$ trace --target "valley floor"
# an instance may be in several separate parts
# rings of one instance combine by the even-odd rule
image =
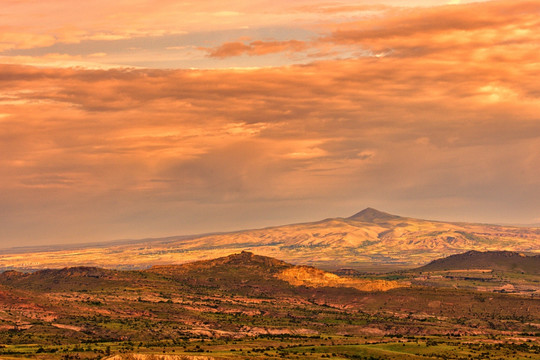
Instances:
[[[33,273],[6,272],[0,275],[0,359],[73,360],[80,359],[141,360],[280,359],[538,359],[540,352],[540,300],[536,297],[452,287],[409,283],[409,279],[381,279],[379,274],[349,280],[312,268],[299,267],[274,259],[245,252],[226,257],[184,265],[155,267],[144,271],[123,271],[84,267],[40,271]],[[366,291],[363,287],[371,281],[375,284],[395,284],[378,291]]]
[[[298,337],[276,336],[262,336],[231,340],[221,339],[180,339],[176,341],[134,342],[129,341],[121,342],[89,343],[74,345],[9,345],[0,349],[0,358],[7,360],[14,359],[58,360],[77,359],[142,360],[163,360],[262,359],[442,359],[537,359],[540,352],[540,344],[532,337],[515,337],[499,336],[493,337],[473,336],[459,337],[437,336],[408,336],[404,337],[386,336],[371,336],[314,336]]]

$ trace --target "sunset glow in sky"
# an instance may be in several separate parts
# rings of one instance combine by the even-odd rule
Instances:
[[[152,237],[240,229],[350,215],[368,206],[403,215],[435,219],[511,223],[540,223],[540,1],[379,1],[235,0],[229,1],[111,0],[2,0],[0,15],[0,247]]]

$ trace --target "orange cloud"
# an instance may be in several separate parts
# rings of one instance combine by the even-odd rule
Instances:
[[[39,69],[4,65],[0,79],[4,93],[1,99],[2,126],[8,146],[4,149],[6,164],[4,181],[28,185],[27,177],[35,173],[51,175],[86,167],[83,186],[99,191],[121,183],[123,188],[139,188],[140,184],[161,177],[160,172],[170,168],[184,169],[180,164],[186,161],[201,167],[200,171],[179,170],[175,178],[184,180],[201,175],[193,184],[199,184],[201,193],[206,192],[204,173],[209,170],[196,160],[214,155],[233,168],[237,166],[218,154],[229,146],[240,149],[255,139],[260,142],[250,151],[265,159],[262,164],[276,164],[278,171],[267,179],[282,179],[294,167],[313,188],[326,187],[331,193],[336,181],[318,183],[310,174],[312,164],[344,164],[340,171],[357,171],[357,164],[350,168],[345,164],[370,160],[382,167],[389,160],[396,171],[402,167],[394,163],[389,149],[414,144],[413,148],[436,147],[429,152],[445,152],[449,149],[465,149],[471,145],[489,147],[494,144],[518,142],[533,136],[539,103],[534,93],[537,86],[533,81],[524,84],[522,79],[535,78],[535,69],[525,66],[501,69],[496,63],[462,64],[459,69],[448,69],[447,64],[429,59],[423,61],[388,58],[324,62],[297,67],[239,71],[98,70],[94,71]],[[267,195],[273,197],[279,196],[267,181],[253,183],[253,190],[241,193],[243,197]],[[47,170],[41,164],[59,164]],[[249,167],[242,171],[250,178]],[[514,119],[512,123],[504,122],[507,117]],[[387,149],[380,145],[395,143]],[[492,133],[485,137],[486,126]],[[101,178],[107,172],[108,182]],[[364,155],[377,152],[377,157]],[[27,132],[29,126],[38,130]],[[39,178],[31,177],[34,185]]]
[[[358,21],[350,22],[325,23],[322,28],[331,29],[332,33],[309,41],[290,40],[286,41],[275,41],[227,42],[217,47],[206,49],[210,57],[223,58],[242,55],[254,56],[275,53],[297,53],[304,52],[307,57],[325,56],[342,57],[346,54],[355,57],[369,56],[380,57],[386,56],[403,57],[408,56],[422,58],[439,56],[447,60],[455,58],[459,61],[488,61],[494,58],[511,60],[525,51],[535,48],[534,44],[540,41],[540,22],[536,15],[540,10],[539,2],[529,1],[492,1],[479,3],[417,8],[394,8],[382,6],[375,6],[376,11]],[[334,6],[302,7],[303,11],[326,11]]]
[[[535,1],[494,1],[485,3],[475,3],[456,6],[445,6],[429,8],[405,9],[394,9],[371,19],[350,23],[336,25],[336,29],[331,36],[324,40],[342,44],[357,44],[371,49],[375,52],[394,51],[394,56],[420,56],[439,51],[464,55],[460,50],[471,50],[501,46],[509,46],[536,41],[540,24],[536,15],[540,10],[540,4]]]
[[[304,41],[290,40],[288,41],[254,41],[248,44],[241,42],[231,42],[225,43],[214,49],[208,49],[209,56],[212,57],[223,58],[233,56],[238,56],[246,54],[251,56],[256,55],[265,55],[273,53],[288,52],[299,52],[305,50],[307,46]]]
[[[55,39],[54,36],[46,34],[27,33],[15,32],[0,32],[0,51],[15,49],[25,49],[37,47],[42,47],[49,46],[55,43]]]
[[[390,6],[383,4],[378,4],[374,3],[370,4],[357,4],[345,5],[341,3],[331,3],[328,2],[324,3],[312,3],[308,5],[293,7],[292,10],[297,11],[303,13],[344,13],[348,14],[356,12],[369,12],[386,10],[390,9]]]
[[[147,37],[155,37],[194,32],[205,32],[229,30],[244,27],[259,27],[282,26],[291,22],[291,16],[285,11],[290,5],[286,2],[280,1],[268,2],[264,0],[258,1],[235,1],[227,3],[215,0],[200,2],[181,2],[169,0],[143,0],[136,3],[129,1],[115,1],[95,0],[82,6],[72,1],[55,0],[46,2],[30,1],[6,1],[2,4],[3,16],[2,29],[0,37],[0,50],[37,48],[58,43],[68,43],[73,44],[88,40],[109,41]]]

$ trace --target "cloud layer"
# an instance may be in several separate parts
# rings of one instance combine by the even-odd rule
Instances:
[[[228,38],[200,48],[201,56],[219,61],[239,61],[238,67],[221,69],[77,68],[67,66],[41,67],[19,65],[14,54],[0,69],[0,236],[3,245],[153,236],[232,229],[348,214],[368,205],[408,215],[479,221],[529,222],[540,215],[540,94],[539,3],[532,1],[498,1],[416,8],[395,8],[391,2],[350,6],[298,4],[300,14],[332,13],[323,23],[307,22],[319,35],[306,38]],[[11,50],[50,45],[50,39],[5,35],[1,42]],[[163,28],[123,14],[118,16],[127,35],[143,29],[155,36]],[[235,2],[233,7],[212,13],[224,27],[241,13],[253,11],[248,3]],[[243,61],[279,55],[301,65],[280,64],[268,67],[244,68]],[[274,3],[271,14],[260,22],[283,25],[292,16],[280,12],[286,5]],[[177,2],[162,1],[153,11],[165,15]],[[75,58],[56,55],[55,61],[86,61],[85,57]],[[73,42],[101,34],[100,30],[87,31]],[[133,11],[144,13],[147,9],[142,1]],[[110,37],[120,36],[122,32],[109,30]],[[107,56],[93,51],[95,59]],[[69,41],[57,35],[54,41]]]

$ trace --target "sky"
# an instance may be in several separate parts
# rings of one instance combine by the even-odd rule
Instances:
[[[368,206],[399,215],[431,219],[520,224],[540,223],[540,1],[401,1],[209,0],[205,1],[133,0],[75,2],[71,0],[2,0],[0,15],[0,247],[106,241],[234,230],[348,216]]]

